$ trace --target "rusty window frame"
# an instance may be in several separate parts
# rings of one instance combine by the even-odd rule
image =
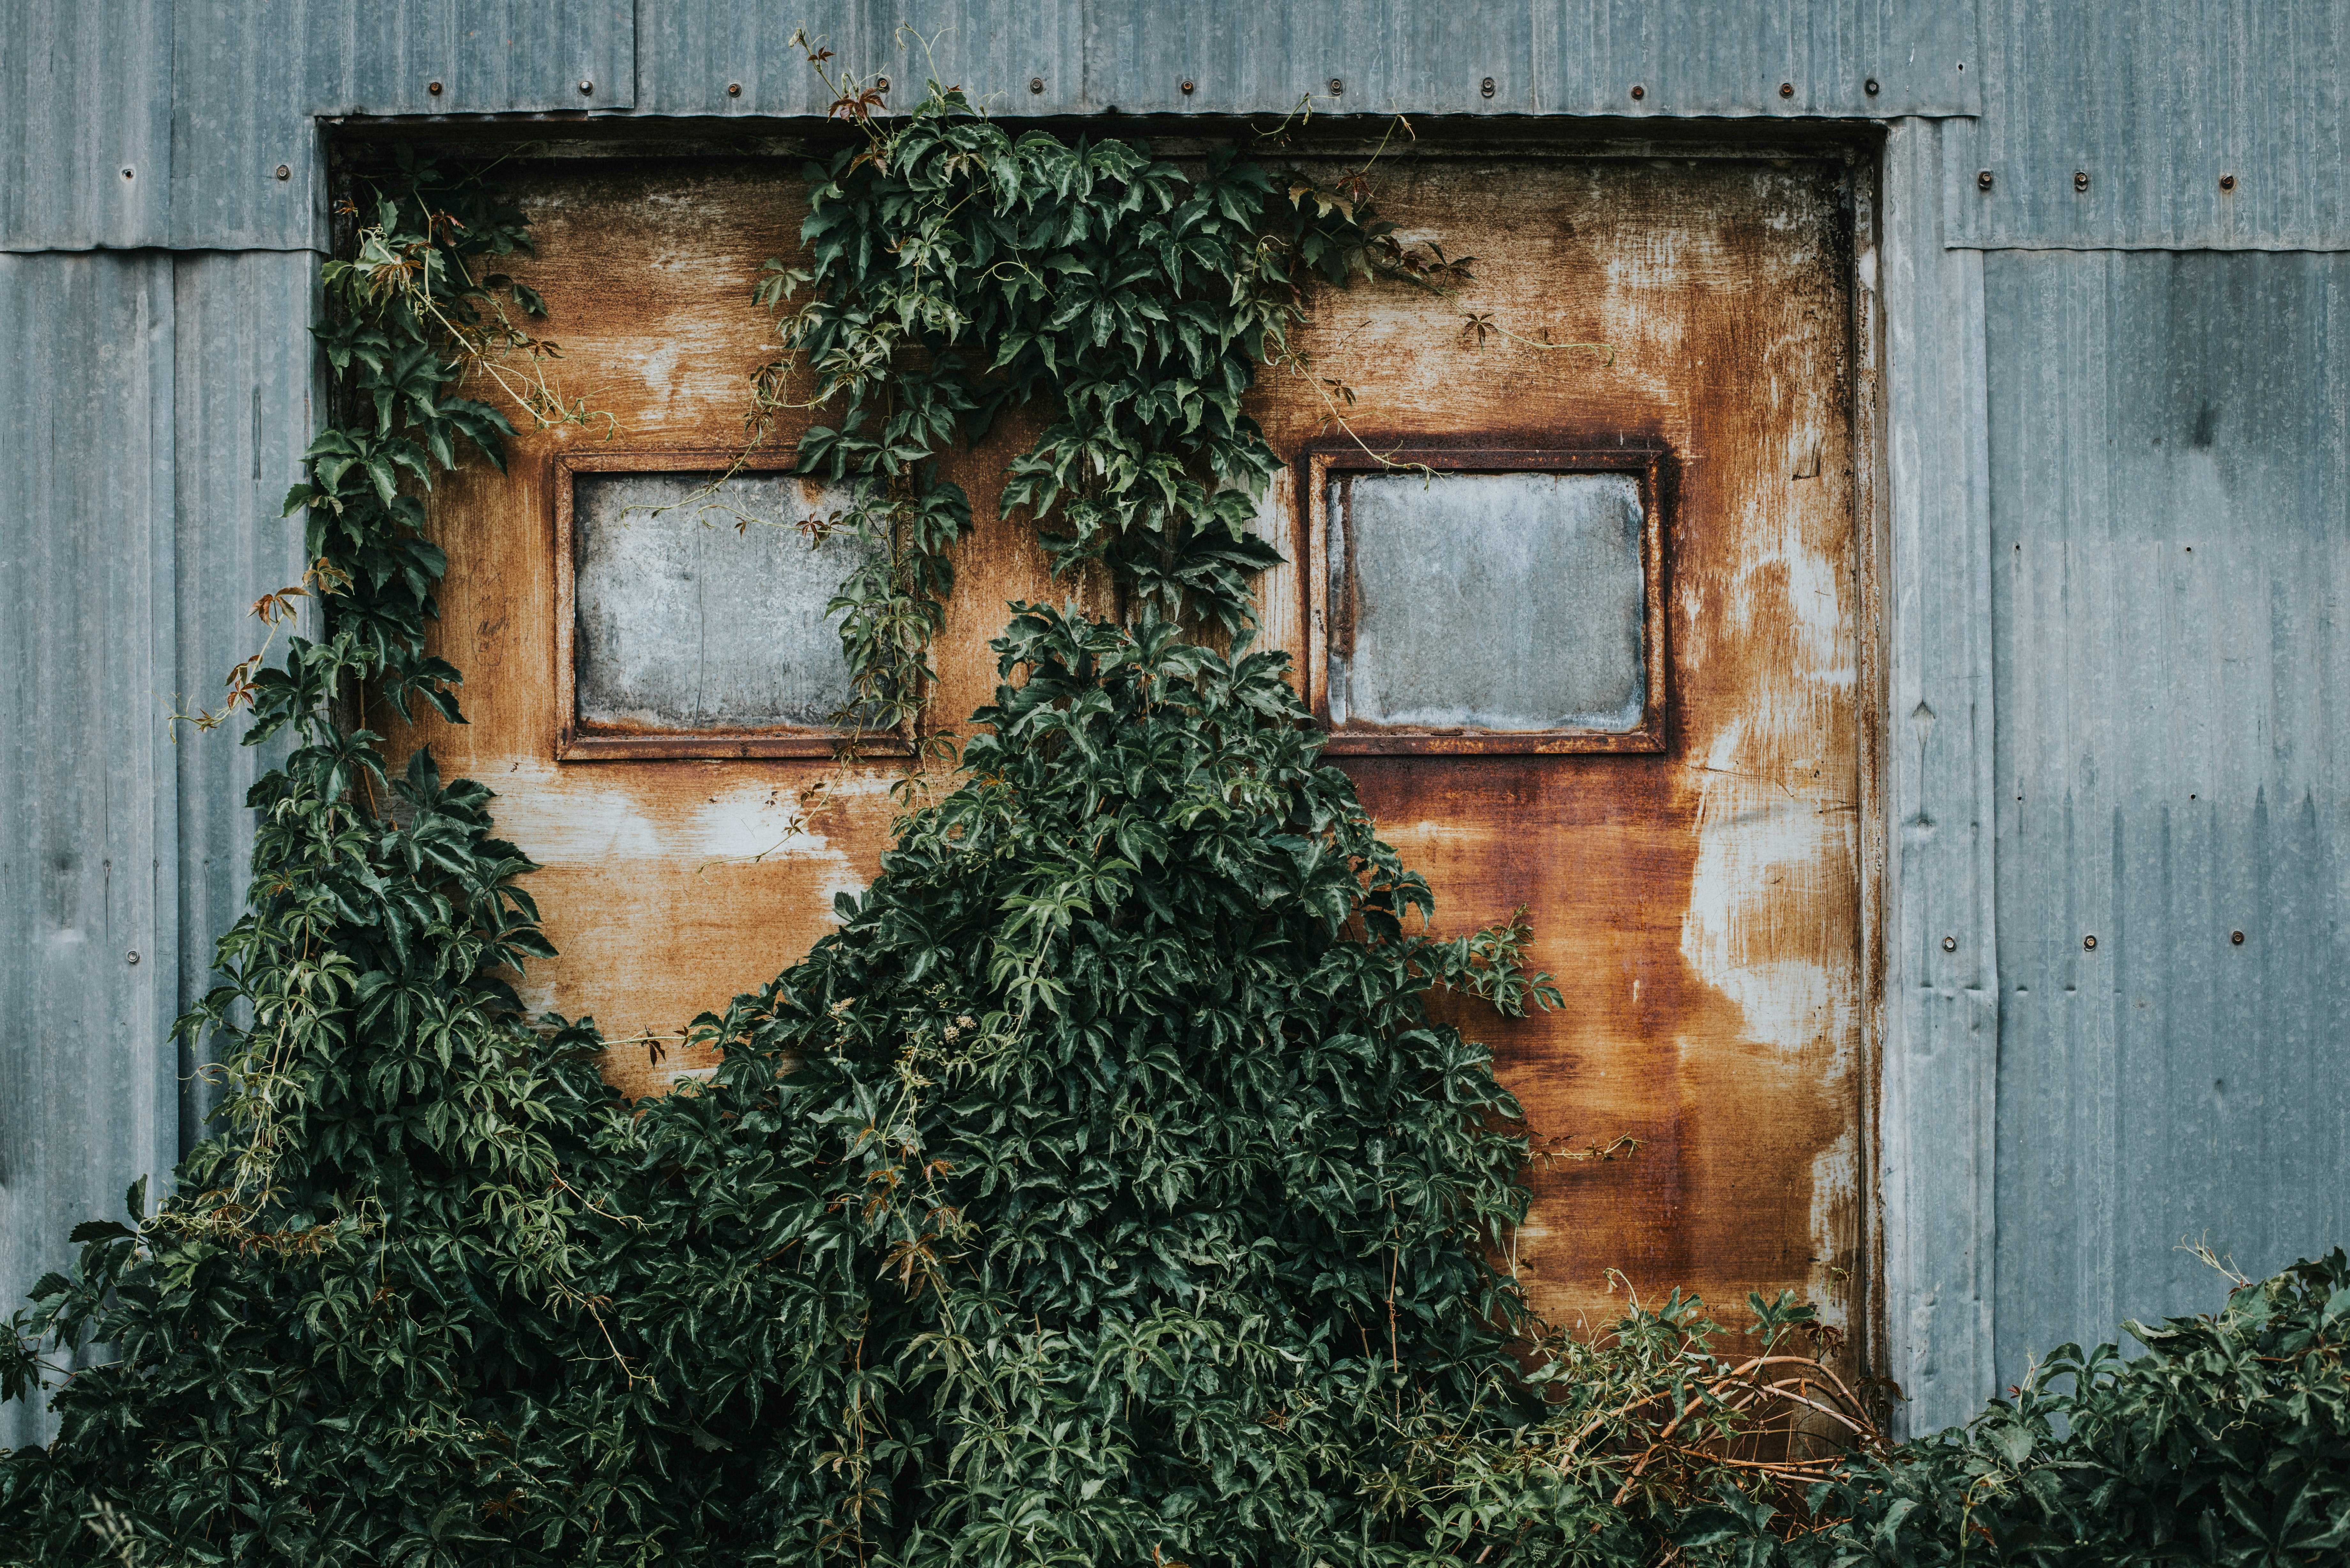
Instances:
[[[583,728],[577,718],[577,559],[574,514],[576,480],[580,473],[721,472],[739,464],[742,472],[767,473],[792,469],[797,458],[794,447],[749,453],[706,449],[565,452],[552,458],[549,488],[552,493],[550,540],[555,587],[556,758],[558,762],[833,757],[848,732],[833,726],[776,725],[750,730],[616,732]],[[869,735],[859,740],[858,750],[866,754],[902,754],[908,748],[901,737]]]
[[[1298,464],[1308,550],[1304,576],[1308,703],[1329,736],[1326,750],[1332,754],[1546,754],[1659,753],[1668,750],[1669,701],[1665,580],[1664,450],[1657,446],[1539,446],[1513,443],[1480,444],[1474,437],[1441,445],[1365,440],[1315,442],[1300,452]],[[1635,477],[1642,506],[1644,708],[1639,724],[1625,732],[1573,729],[1511,732],[1373,726],[1353,722],[1334,728],[1329,717],[1329,656],[1334,639],[1347,634],[1348,606],[1334,603],[1328,491],[1335,477],[1417,469],[1444,473],[1617,472]]]

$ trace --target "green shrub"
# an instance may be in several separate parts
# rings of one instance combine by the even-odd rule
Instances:
[[[2350,1262],[2338,1248],[2326,1258],[2235,1289],[2218,1314],[2127,1327],[2147,1353],[2125,1361],[2112,1345],[2059,1347],[2008,1400],[1995,1400],[1968,1426],[1855,1460],[1806,1499],[1807,1516],[1775,1517],[1767,1504],[1740,1498],[1692,1513],[1677,1531],[1691,1560],[1804,1568],[2012,1563],[2050,1568],[2116,1564],[2305,1565],[2350,1563]]]

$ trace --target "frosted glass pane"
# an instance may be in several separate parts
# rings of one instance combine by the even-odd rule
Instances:
[[[1396,728],[1505,732],[1581,730],[1622,732],[1638,728],[1645,708],[1643,513],[1636,477],[1620,472],[1457,474],[1396,472],[1341,477],[1331,483],[1333,637],[1329,701],[1334,722]]]
[[[849,675],[826,605],[868,551],[845,530],[815,544],[794,524],[809,516],[837,518],[852,502],[847,489],[793,475],[748,473],[728,481],[715,502],[654,515],[650,509],[680,500],[709,482],[706,472],[579,473],[574,490],[577,707],[582,724],[671,732],[829,725],[847,697]],[[764,520],[743,530],[730,507]]]

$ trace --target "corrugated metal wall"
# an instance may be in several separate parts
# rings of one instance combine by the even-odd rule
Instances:
[[[2005,252],[1986,257],[2001,1029],[1998,1075],[1998,1367],[2119,1317],[2208,1300],[2213,1279],[2178,1243],[2206,1239],[2248,1272],[2266,1272],[2350,1234],[2350,1065],[2340,1042],[2350,1007],[2350,254]]]
[[[2350,1238],[2350,1130],[2337,1078],[2343,845],[2330,698],[2350,669],[2334,625],[2345,545],[2344,274],[2330,254],[2343,246],[2350,0],[2075,5],[2050,0],[1433,0],[1196,5],[1097,0],[837,0],[792,14],[753,1],[0,0],[0,272],[2,568],[19,675],[8,697],[0,1045],[0,1297],[64,1257],[63,1232],[194,1136],[161,1035],[235,907],[250,829],[237,801],[258,759],[215,736],[171,748],[161,721],[174,693],[204,693],[255,637],[244,607],[299,570],[294,530],[267,524],[309,427],[315,376],[305,335],[325,233],[322,115],[757,118],[820,113],[824,98],[787,38],[802,18],[855,69],[920,79],[898,25],[924,36],[935,69],[1004,114],[1283,113],[1312,92],[1316,113],[1877,119],[1887,124],[1882,244],[1862,285],[1886,345],[1887,993],[1879,1126],[1889,1355],[1921,1426],[1958,1417],[2045,1345],[2210,1300],[2213,1285],[2173,1247],[2193,1235],[2259,1268]]]

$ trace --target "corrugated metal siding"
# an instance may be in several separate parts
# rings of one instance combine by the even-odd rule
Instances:
[[[41,0],[7,0],[0,21],[0,249],[81,249],[156,244],[164,233],[170,193],[172,11],[149,0],[90,0],[85,4],[46,4]]]
[[[1882,770],[1888,879],[1878,1146],[1888,1370],[1911,1398],[1898,1417],[1914,1432],[1963,1420],[1991,1386],[1994,1234],[1992,1141],[1998,1024],[1990,755],[1992,720],[1982,256],[1945,247],[1939,188],[1954,128],[1943,121],[1901,120],[1890,129],[1882,171],[1882,271],[1887,486],[1885,585],[1888,655]]]
[[[635,46],[632,0],[188,0],[67,5],[13,0],[0,125],[12,177],[0,186],[0,250],[161,246],[186,249],[324,249],[324,161],[314,116],[625,110],[635,99]]]
[[[691,0],[639,8],[639,111],[667,115],[821,114],[826,98],[802,57],[785,43],[802,23],[837,52],[834,66],[918,86],[928,74],[963,86],[1000,114],[1287,113],[1311,93],[1315,111],[1370,114],[1598,114],[1648,117],[1967,114],[1979,101],[1972,6],[1911,0],[1793,0],[1761,7],[1728,0],[1604,0],[1575,15],[1526,0],[1201,5],[1162,0],[1055,0],[1023,7],[1015,26],[988,0],[928,0],[892,7],[858,0],[788,11],[754,0]],[[900,20],[930,47],[892,39]]]
[[[259,648],[267,632],[247,609],[260,596],[297,582],[305,564],[301,521],[278,516],[312,428],[317,361],[307,325],[316,316],[319,259],[306,253],[209,254],[176,257],[173,281],[175,475],[176,682],[182,708],[217,708],[226,670]],[[211,984],[213,943],[243,911],[255,821],[242,805],[254,780],[286,753],[282,742],[258,748],[239,744],[247,725],[240,717],[209,734],[184,731],[176,748],[178,888],[177,1006],[191,1006]],[[179,1133],[182,1150],[203,1133],[203,1115],[217,1098],[214,1085],[190,1081],[182,1097]],[[316,633],[315,601],[305,601],[301,618],[277,634]],[[185,1074],[198,1064],[183,1053],[178,1064]]]
[[[2255,1274],[2350,1240],[2350,1082],[2340,1041],[2350,1009],[2350,256],[2003,254],[1985,258],[1997,699],[2000,979],[1997,1374],[2004,1383],[2054,1343],[2109,1337],[2118,1318],[2209,1309],[2220,1283],[2178,1247],[2202,1239]]]
[[[174,680],[173,261],[152,254],[0,257],[0,587],[9,679],[0,690],[0,799],[7,803],[7,833],[0,842],[0,1294],[13,1309],[35,1277],[72,1259],[66,1234],[78,1220],[120,1215],[125,1184],[143,1172],[168,1172],[179,1151],[177,1078],[166,1035],[178,1004],[177,792],[164,720]],[[36,1416],[14,1402],[0,1408],[0,1443],[19,1443],[35,1433]]]
[[[2260,0],[2179,5],[2174,0],[1982,0],[1984,105],[1972,152],[1955,166],[1948,195],[1955,243],[1990,247],[2338,249],[2350,244],[2350,6],[2342,0]],[[1978,169],[1993,171],[1991,190],[1977,189]],[[2085,192],[2074,190],[2075,172],[2089,176]]]

